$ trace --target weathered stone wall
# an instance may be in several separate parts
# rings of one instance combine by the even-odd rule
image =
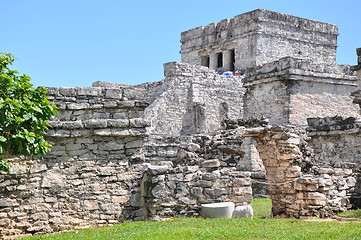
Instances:
[[[223,128],[222,123],[225,119],[232,118],[240,118],[243,113],[243,98],[244,90],[241,76],[227,76],[218,74],[209,68],[185,63],[173,62],[164,64],[165,79],[159,82],[147,83],[134,86],[125,86],[121,84],[115,84],[104,82],[97,82],[93,83],[94,87],[100,86],[104,87],[121,88],[125,88],[136,92],[150,103],[145,113],[146,120],[152,125],[148,129],[149,134],[175,136],[199,133],[209,133]]]
[[[309,120],[310,125],[309,129],[310,133],[309,134],[310,138],[309,145],[313,150],[312,161],[317,163],[323,166],[322,175],[333,180],[338,183],[328,187],[334,191],[336,190],[344,190],[335,197],[336,198],[349,199],[354,208],[361,208],[361,127],[361,123],[360,119],[356,120],[353,118],[342,119],[341,117],[337,117],[333,118],[327,118],[321,119],[317,118]]]
[[[277,61],[247,70],[244,80],[246,91],[244,98],[244,117],[249,118],[258,118],[265,117],[269,118],[271,124],[284,124],[307,125],[307,118],[312,117],[325,117],[338,115],[347,117],[352,116],[356,117],[360,115],[357,105],[353,104],[353,99],[349,94],[357,89],[357,78],[353,72],[351,72],[349,66],[335,65],[328,65],[308,62],[303,60],[290,58],[284,58]]]
[[[172,217],[193,217],[200,216],[200,208],[202,203],[211,203],[225,201],[231,201],[238,205],[248,204],[252,201],[251,172],[238,171],[234,168],[219,166],[218,160],[209,160],[204,162],[201,166],[196,165],[171,168],[164,166],[157,166],[149,168],[143,179],[143,184],[145,191],[143,197],[148,201],[145,201],[145,209],[148,219],[157,220]]]
[[[225,201],[231,201],[238,205],[243,205],[252,201],[252,194],[267,194],[258,182],[264,181],[264,168],[256,150],[256,143],[249,138],[243,136],[244,128],[240,128],[232,130],[219,132],[209,135],[200,134],[189,136],[172,137],[158,136],[149,136],[145,144],[145,152],[146,160],[152,164],[145,174],[142,184],[144,203],[148,218],[153,219],[172,217],[199,216],[200,207],[202,203]],[[257,180],[258,192],[253,192],[252,187]]]
[[[242,114],[242,109],[243,105],[242,96],[244,92],[242,85],[241,77],[237,76],[227,76],[219,75],[209,68],[182,63],[173,62],[164,64],[166,77],[156,93],[156,98],[150,104],[146,111],[146,119],[152,124],[149,129],[150,134],[161,134],[171,136],[199,133],[209,133],[222,128],[222,122],[227,118],[239,118]]]
[[[146,151],[149,161],[161,165],[147,171],[143,196],[149,201],[145,202],[147,217],[159,219],[163,217],[178,216],[197,216],[200,204],[205,202],[234,201],[238,206],[250,200],[252,190],[261,191],[267,186],[267,193],[273,201],[273,215],[279,217],[307,217],[311,216],[326,217],[332,216],[339,211],[344,211],[352,207],[358,207],[361,195],[360,186],[359,151],[361,142],[359,125],[351,120],[333,123],[333,127],[339,131],[329,131],[328,120],[332,118],[318,119],[320,127],[311,124],[309,131],[299,127],[295,128],[263,125],[247,126],[246,121],[228,121],[227,126],[233,128],[214,135],[197,135],[174,139],[157,137],[155,145],[149,145]],[[261,181],[265,170],[266,182]],[[237,185],[239,181],[251,185]],[[326,141],[324,131],[328,131]],[[168,141],[173,143],[169,149]],[[254,124],[256,120],[248,120]],[[257,190],[258,186],[262,186],[261,190]],[[329,148],[336,149],[329,152]]]
[[[217,23],[212,23],[206,26],[199,27],[183,32],[181,36],[182,47],[181,45],[182,62],[198,65],[205,65],[201,58],[208,57],[208,64],[212,69],[229,70],[233,59],[235,69],[242,70],[277,60],[281,58],[289,56],[309,60],[313,62],[320,62],[328,64],[334,64],[336,59],[336,55],[338,28],[334,25],[261,9],[259,9],[239,15],[231,19],[225,19]],[[223,66],[218,66],[218,53],[222,53],[223,62]],[[235,55],[235,59],[230,58],[230,51],[234,51]]]
[[[265,184],[265,170],[257,150],[257,144],[252,136],[245,135],[245,121],[227,121],[227,130],[218,131],[212,134],[199,134],[188,136],[171,137],[167,136],[149,136],[145,143],[145,152],[146,160],[153,165],[147,172],[143,181],[144,185],[145,206],[148,218],[155,219],[173,216],[198,216],[201,204],[210,202],[231,201],[238,205],[243,205],[250,202],[253,196],[268,196]],[[247,122],[254,126],[258,121]],[[267,125],[264,121],[260,122]]]
[[[144,164],[143,141],[147,124],[143,119],[144,109],[147,105],[143,100],[138,98],[136,92],[120,89],[88,88],[51,88],[48,95],[50,100],[59,106],[59,116],[50,122],[53,127],[45,138],[53,145],[51,152],[42,159],[17,158],[11,162],[13,166],[9,175],[0,175],[1,196],[0,201],[0,235],[39,233],[50,232],[89,226],[116,223],[124,219],[143,219],[140,199],[140,180],[146,168]]]
[[[339,115],[359,117],[361,112],[350,95],[352,91],[356,103],[361,104],[361,93],[357,89],[357,77],[350,67],[335,64],[337,26],[264,10],[256,10],[251,12],[182,33],[182,59],[184,63],[171,62],[164,65],[166,80],[134,86],[97,82],[92,87],[68,88],[49,88],[49,99],[59,106],[59,116],[49,121],[53,127],[45,138],[53,145],[51,152],[42,159],[17,157],[11,160],[13,166],[10,175],[0,175],[0,235],[45,233],[89,226],[113,224],[123,220],[161,219],[176,216],[198,216],[201,203],[231,201],[239,205],[250,203],[253,195],[269,195],[273,201],[273,215],[282,217],[327,216],[354,207],[361,207],[360,166],[361,132],[360,121],[353,118],[343,119],[339,117],[309,120],[309,129],[305,130],[307,118]],[[201,65],[207,63],[213,70],[247,69],[245,77],[218,75],[215,71]]]
[[[307,132],[299,128],[271,127],[248,128],[245,134],[252,136],[256,139],[260,157],[265,167],[269,195],[273,201],[273,216],[290,217],[300,217],[311,216],[326,217],[334,215],[337,211],[344,211],[352,207],[359,207],[361,195],[360,188],[360,182],[359,153],[361,141],[360,134],[360,124],[353,118],[345,120],[339,117],[334,118],[323,118],[310,120],[310,127]]]

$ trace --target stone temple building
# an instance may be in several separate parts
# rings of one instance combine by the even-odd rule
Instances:
[[[259,9],[254,11],[239,15],[231,19],[225,19],[219,22],[196,28],[186,31],[181,34],[181,45],[182,62],[210,67],[211,69],[225,71],[244,70],[278,60],[284,57],[291,57],[308,60],[315,62],[329,64],[334,64],[336,59],[336,54],[338,30],[337,26],[330,24],[301,18],[265,10]]]
[[[265,10],[260,9],[186,31],[181,34],[181,48],[182,62],[164,63],[165,80],[133,86],[96,81],[92,87],[63,88],[48,88],[48,99],[58,106],[59,116],[48,122],[53,126],[46,136],[53,150],[42,159],[19,157],[12,159],[11,174],[0,174],[0,235],[4,236],[54,232],[70,229],[112,224],[127,220],[156,220],[174,217],[200,216],[200,206],[204,203],[231,201],[238,206],[250,203],[253,197],[270,197],[273,203],[272,216],[304,218],[312,216],[333,217],[338,212],[361,207],[361,123],[360,116],[361,94],[359,79],[361,72],[361,49],[357,50],[358,66],[336,64],[336,53],[338,29],[335,25]]]

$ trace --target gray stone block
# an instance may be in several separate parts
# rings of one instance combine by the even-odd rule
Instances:
[[[247,205],[243,206],[237,206],[234,210],[232,216],[234,218],[253,218],[253,209],[251,205]]]

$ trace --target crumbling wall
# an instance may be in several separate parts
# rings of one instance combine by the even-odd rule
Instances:
[[[352,207],[358,207],[360,196],[360,184],[359,153],[361,141],[360,136],[360,127],[353,118],[347,120],[337,117],[310,120],[311,125],[307,132],[301,128],[280,127],[274,126],[251,128],[247,129],[246,134],[253,136],[257,141],[258,150],[266,171],[266,177],[268,188],[268,192],[273,203],[273,216],[288,217],[305,217],[310,216],[327,217],[332,216],[337,212],[346,210]],[[329,123],[330,119],[339,119],[338,121],[332,120],[331,127]]]
[[[227,121],[227,129],[212,135],[196,135],[179,138],[172,137],[166,138],[157,137],[154,145],[146,143],[146,155],[149,161],[158,165],[153,170],[149,170],[143,179],[145,188],[143,195],[147,216],[158,218],[174,216],[197,216],[200,204],[208,202],[227,201],[234,201],[238,206],[249,201],[253,191],[259,186],[263,187],[260,192],[267,186],[267,192],[273,203],[273,215],[277,217],[293,217],[298,218],[314,216],[323,217],[329,217],[340,211],[344,211],[353,207],[358,207],[360,196],[360,184],[359,153],[361,141],[359,123],[355,122],[355,118],[333,122],[333,127],[327,122],[329,118],[314,120],[321,122],[316,126],[309,121],[311,125],[307,132],[304,128],[296,127],[267,125],[265,120],[233,120]],[[242,186],[237,185],[239,181],[251,184]],[[262,180],[265,171],[266,182]],[[198,195],[193,194],[196,188]],[[172,147],[167,142],[173,142]]]
[[[202,203],[211,203],[225,201],[231,201],[238,205],[248,204],[252,201],[251,172],[238,171],[234,168],[219,166],[218,160],[205,160],[201,166],[195,165],[172,168],[165,166],[156,166],[149,168],[144,176],[143,181],[144,190],[143,197],[145,200],[145,210],[149,219],[157,220],[172,217],[193,217],[200,216],[200,208]]]
[[[59,107],[59,116],[49,122],[53,127],[45,138],[53,145],[52,151],[42,159],[16,158],[11,161],[12,166],[10,174],[0,175],[0,235],[39,233],[45,233],[95,225],[113,224],[125,219],[143,219],[143,212],[141,207],[140,180],[146,168],[144,164],[143,140],[146,135],[145,127],[148,126],[144,120],[144,109],[147,105],[134,91],[122,89],[88,88],[50,88],[48,96]]]
[[[157,97],[146,110],[146,119],[152,124],[149,129],[150,134],[159,134],[171,136],[177,136],[186,134],[203,133],[209,133],[222,128],[222,122],[227,118],[239,118],[242,114],[242,108],[243,104],[242,99],[243,91],[241,77],[235,76],[222,76],[217,74],[208,68],[184,63],[171,62],[164,65],[166,77],[156,93]]]
[[[346,204],[351,204],[353,208],[361,208],[361,123],[360,119],[350,118],[332,117],[334,118],[317,118],[309,119],[309,132],[310,139],[309,144],[313,151],[312,161],[317,163],[323,166],[320,172],[328,181],[333,180],[334,184],[328,186],[330,193],[335,201],[342,201]]]
[[[238,205],[243,205],[251,202],[253,193],[252,188],[255,181],[259,182],[264,180],[264,169],[257,152],[255,152],[255,143],[243,135],[244,129],[240,128],[227,131],[220,131],[211,135],[200,134],[189,136],[172,137],[150,136],[145,143],[145,152],[146,160],[152,164],[144,176],[142,182],[142,194],[144,205],[148,218],[153,219],[172,217],[199,216],[200,204],[224,201],[231,201]],[[262,191],[263,195],[268,193]]]
[[[226,123],[228,130],[222,130],[216,134],[208,135],[200,134],[191,136],[175,137],[166,137],[156,136],[145,144],[147,160],[155,166],[148,170],[143,179],[143,196],[147,217],[156,219],[174,216],[198,216],[200,204],[209,202],[232,201],[239,205],[250,202],[252,195],[264,196],[263,189],[267,187],[267,193],[273,202],[273,214],[277,217],[293,217],[297,218],[310,216],[327,217],[333,216],[337,211],[344,211],[356,205],[360,195],[358,158],[360,141],[359,132],[356,125],[348,120],[334,125],[340,132],[334,132],[327,138],[332,144],[316,135],[321,133],[311,127],[308,132],[304,128],[296,127],[268,126],[265,120],[248,119],[250,120],[231,120]],[[351,129],[355,134],[349,138],[342,137],[343,133],[349,135]],[[334,148],[335,144],[340,147],[329,152],[328,147]],[[346,150],[346,144],[353,147],[351,151]]]

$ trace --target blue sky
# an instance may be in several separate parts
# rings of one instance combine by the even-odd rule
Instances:
[[[355,48],[361,47],[360,15],[361,7],[361,0],[328,1],[318,0],[304,0],[300,1],[284,0],[277,1],[265,0],[224,0],[220,1],[210,0],[154,1],[96,0],[1,0],[1,15],[2,35],[0,39],[0,52],[11,52],[17,59],[12,68],[31,76],[34,86],[64,87],[89,86],[96,81],[105,81],[132,85],[147,82],[163,80],[163,63],[173,61],[180,61],[180,32],[214,22],[256,9],[261,8],[335,24],[339,27],[337,63],[356,65],[356,57]]]

